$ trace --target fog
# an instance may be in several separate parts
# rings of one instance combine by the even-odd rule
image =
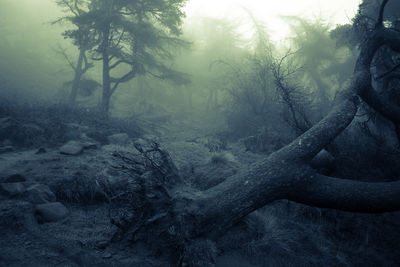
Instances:
[[[302,27],[295,17],[307,9],[306,18],[302,14],[302,19],[326,31],[333,29],[336,24],[349,22],[349,16],[346,22],[342,15],[350,16],[354,14],[358,3],[351,3],[328,6],[317,3],[309,2],[296,6],[287,2],[270,9],[266,4],[252,2],[245,6],[240,2],[230,2],[213,5],[203,2],[190,1],[185,8],[187,15],[183,22],[183,32],[182,39],[187,41],[189,45],[174,52],[174,59],[166,63],[190,77],[190,84],[178,85],[167,79],[158,79],[149,74],[137,76],[128,83],[122,84],[118,90],[112,97],[113,112],[119,116],[124,116],[123,112],[133,113],[143,97],[148,102],[156,102],[164,108],[186,105],[182,99],[173,99],[180,94],[190,95],[195,108],[200,109],[211,105],[208,99],[214,90],[222,97],[214,104],[220,107],[228,105],[229,97],[227,80],[234,68],[239,67],[240,62],[255,54],[258,30],[264,31],[266,45],[273,47],[275,59],[289,49],[300,49],[302,45],[300,38],[302,33],[296,31],[296,27]],[[73,71],[65,57],[74,65],[78,56],[78,50],[68,38],[63,38],[62,32],[75,27],[67,22],[52,24],[58,19],[69,13],[63,13],[66,9],[56,5],[55,1],[13,1],[1,0],[1,19],[1,78],[3,99],[34,102],[44,100],[54,103],[63,102],[67,97],[69,88],[65,84],[73,80]],[[101,101],[101,93],[98,87],[91,97],[81,97],[82,106],[94,107]],[[95,66],[85,74],[85,78],[94,80],[101,84],[101,65],[94,61]],[[334,11],[328,18],[326,9],[347,10],[337,15]],[[330,40],[328,45],[334,46],[335,40]],[[342,56],[341,61],[347,61],[346,56]],[[144,83],[150,88],[142,89]],[[327,31],[323,38],[329,38]],[[308,76],[301,74],[306,81]],[[283,8],[290,5],[291,9]],[[219,61],[225,64],[215,64]],[[327,94],[334,95],[333,91]],[[293,42],[297,42],[293,48]],[[238,65],[234,67],[227,65]]]
[[[400,261],[399,233],[400,152],[399,33],[400,3],[394,0],[303,0],[260,1],[254,0],[0,0],[0,266],[265,266],[396,266]]]

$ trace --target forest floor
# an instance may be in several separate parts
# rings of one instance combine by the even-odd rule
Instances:
[[[132,132],[124,132],[130,136],[118,135],[104,143],[88,138],[92,126],[73,124],[74,140],[79,142],[77,153],[72,153],[77,144],[69,144],[69,153],[65,153],[65,147],[44,145],[29,149],[23,148],[5,150],[0,156],[0,266],[168,266],[167,259],[153,255],[145,246],[138,244],[128,245],[116,242],[109,243],[117,227],[110,223],[110,214],[117,212],[115,206],[110,205],[104,198],[104,190],[126,184],[130,176],[115,169],[114,152],[135,151],[134,141],[154,140],[170,153],[172,159],[187,182],[200,189],[205,189],[238,172],[266,155],[247,152],[241,142],[230,143],[219,136],[219,118],[204,119],[204,115],[166,117],[137,117],[138,125],[145,131],[141,137]],[[400,247],[398,243],[400,236],[400,213],[373,215],[355,214],[309,207],[286,201],[278,201],[253,213],[217,240],[218,255],[216,266],[224,267],[269,266],[400,266]],[[45,220],[46,215],[38,212],[37,203],[59,202],[68,209],[65,215],[62,208],[48,211],[52,215],[61,213],[60,218]],[[31,189],[38,185],[49,186],[37,191]],[[53,191],[55,198],[50,197]]]

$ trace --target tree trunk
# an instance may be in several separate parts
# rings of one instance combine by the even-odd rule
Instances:
[[[143,203],[139,205],[142,211],[140,216],[126,221],[130,221],[127,226],[121,228],[120,236],[133,237],[136,241],[143,240],[163,251],[174,252],[179,265],[190,264],[186,261],[191,257],[190,253],[196,253],[196,247],[204,247],[208,242],[200,240],[214,240],[250,213],[276,200],[286,199],[317,207],[338,209],[356,212],[367,212],[374,213],[400,210],[400,181],[379,183],[372,183],[341,179],[320,175],[309,166],[310,161],[351,123],[356,113],[364,92],[371,90],[371,81],[370,64],[378,48],[386,44],[396,51],[400,51],[400,33],[380,26],[376,28],[371,38],[361,45],[361,52],[356,64],[351,82],[337,97],[330,113],[315,125],[286,146],[268,156],[265,160],[253,164],[250,168],[227,179],[223,182],[205,191],[195,190],[185,185],[165,152],[154,148],[148,151],[159,151],[163,164],[154,164],[157,174],[141,176]],[[147,154],[140,148],[144,154],[148,160]],[[196,245],[200,242],[201,246]]]
[[[71,91],[69,97],[69,104],[70,106],[74,106],[75,104],[81,78],[83,73],[82,69],[85,51],[82,49],[80,49],[79,52],[78,60],[77,65],[75,69],[74,75],[74,79],[72,85]]]
[[[103,90],[102,94],[101,111],[104,116],[104,117],[108,117],[109,113],[109,108],[111,93],[110,83],[109,64],[108,55],[107,53],[103,53]]]
[[[108,118],[109,112],[109,107],[111,95],[111,88],[110,71],[110,67],[109,65],[110,61],[108,49],[109,43],[109,32],[110,30],[108,26],[104,31],[103,34],[104,34],[103,39],[102,50],[103,48],[102,55],[103,68],[102,73],[102,88],[103,86],[101,105],[101,111],[102,115],[106,118]]]

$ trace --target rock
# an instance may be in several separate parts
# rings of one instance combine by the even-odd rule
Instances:
[[[26,182],[26,178],[23,176],[19,174],[15,174],[8,176],[5,180],[4,182],[7,183],[13,183]]]
[[[102,256],[102,258],[107,259],[112,257],[112,254],[108,253],[104,253]]]
[[[125,133],[117,133],[119,134],[114,134],[107,137],[108,141],[110,144],[123,145],[128,144],[130,140],[129,136]]]
[[[8,196],[17,196],[21,195],[26,191],[25,187],[22,183],[16,182],[12,182],[14,183],[1,183],[0,186],[0,191],[4,194]]]
[[[61,203],[59,202],[51,202],[53,203],[49,203],[36,205],[35,210],[35,216],[37,219],[39,223],[49,222],[53,222],[58,221],[66,217],[69,213],[68,209]]]
[[[105,240],[101,240],[97,241],[95,246],[100,249],[104,249],[109,245],[109,241]]]
[[[148,134],[146,134],[142,136],[142,139],[146,140],[146,141],[151,143],[155,142],[159,143],[160,142],[160,138],[154,135]]]
[[[79,139],[83,147],[83,149],[97,149],[99,147],[97,142],[93,139],[89,137],[88,137],[86,133],[82,133],[80,136],[80,139]]]
[[[60,148],[60,152],[61,154],[70,155],[76,155],[81,154],[84,148],[83,146],[80,142],[76,141],[72,141],[74,140],[70,141],[61,147]]]
[[[109,142],[107,138],[111,133],[106,130],[98,129],[94,130],[93,128],[91,131],[86,134],[90,139],[95,140],[95,142],[98,142],[103,145],[107,144]]]
[[[96,149],[98,148],[98,144],[93,142],[86,142],[82,144],[84,149]]]
[[[81,135],[82,135],[89,131],[89,127],[87,126],[75,123],[66,123],[64,124],[65,128],[65,134],[66,138],[71,139],[79,139]]]
[[[28,200],[32,203],[35,204],[40,204],[57,201],[56,200],[56,196],[54,194],[47,185],[39,184],[35,184],[29,187],[28,187],[26,191]]]
[[[150,147],[150,143],[145,140],[141,138],[139,138],[134,141],[134,146],[139,150],[144,150],[142,149],[146,150],[146,148]]]
[[[35,154],[43,154],[47,152],[46,149],[41,147],[42,148],[39,148]]]
[[[0,147],[0,154],[11,152],[15,151],[14,150],[14,147],[12,146],[3,146],[5,147]]]
[[[88,136],[86,133],[82,133],[79,137],[80,140],[86,142],[95,142],[95,140],[89,137]]]

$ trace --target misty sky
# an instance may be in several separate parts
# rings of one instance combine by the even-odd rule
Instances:
[[[257,18],[263,20],[268,28],[273,40],[278,41],[287,36],[289,32],[287,24],[283,21],[282,16],[299,16],[303,18],[322,18],[333,25],[349,23],[351,19],[357,11],[360,0],[270,0],[190,0],[186,7],[186,11],[188,19],[195,15],[204,16],[221,17],[240,20],[246,20],[246,15],[242,7],[249,9]],[[245,33],[246,28],[242,29]]]
[[[303,18],[322,18],[332,25],[348,23],[357,11],[360,0],[279,0],[275,1],[269,0],[189,0],[185,9],[188,22],[198,16],[207,16],[225,18],[238,22],[242,29],[239,29],[244,35],[249,34],[248,31],[253,26],[242,7],[244,7],[252,12],[256,18],[263,21],[267,27],[271,36],[274,41],[280,41],[289,35],[289,28],[282,17],[285,16],[299,16]],[[54,0],[0,0],[0,9],[10,5],[24,7],[33,17],[37,18],[38,24],[49,22],[62,15],[60,8],[55,5]],[[42,30],[49,30],[49,27],[43,27]]]

